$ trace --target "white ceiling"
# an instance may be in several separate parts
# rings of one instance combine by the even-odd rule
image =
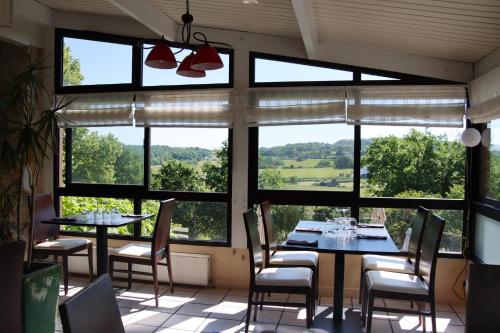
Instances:
[[[258,5],[244,5],[241,0],[190,0],[190,11],[194,18],[194,25],[304,39],[308,54],[312,54],[314,43],[325,44],[339,44],[379,49],[430,57],[474,63],[500,47],[500,0],[304,0],[285,0],[260,0]],[[37,0],[52,9],[63,12],[81,12],[85,13],[123,16],[127,15],[107,0]],[[181,15],[185,12],[185,0],[147,0],[151,5],[179,24]],[[311,9],[302,11],[304,7]]]

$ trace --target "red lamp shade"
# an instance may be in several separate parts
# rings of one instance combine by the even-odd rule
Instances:
[[[148,55],[145,61],[145,65],[153,68],[164,69],[171,69],[177,67],[177,63],[175,57],[173,53],[169,47],[164,41],[159,41],[153,48]]]
[[[219,69],[223,67],[223,63],[221,59],[216,50],[207,43],[199,48],[191,63],[191,68],[197,70],[212,70]]]
[[[184,58],[184,59],[179,66],[176,72],[178,75],[187,77],[196,78],[205,77],[206,75],[205,71],[203,70],[197,70],[192,68],[191,65],[192,61],[195,56],[193,52]]]

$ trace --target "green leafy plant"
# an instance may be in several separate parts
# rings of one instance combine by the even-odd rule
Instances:
[[[45,163],[57,147],[56,134],[58,123],[61,117],[58,112],[71,103],[53,96],[45,87],[43,83],[43,71],[48,68],[43,65],[44,59],[35,57],[32,53],[28,52],[24,66],[21,70],[11,76],[0,95],[0,122],[2,127],[0,133],[0,156],[2,160],[0,170],[3,175],[7,175],[6,179],[2,184],[2,196],[0,200],[2,212],[2,230],[3,242],[21,240],[22,232],[27,230],[28,246],[28,264],[32,258],[33,227],[34,213],[33,201]],[[29,214],[29,221],[23,221],[22,216],[23,206],[26,202],[25,193],[30,197],[28,206]],[[10,224],[11,220],[15,220],[14,236],[9,232],[12,228]]]

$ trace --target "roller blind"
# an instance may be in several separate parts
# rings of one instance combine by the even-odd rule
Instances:
[[[346,88],[347,96],[347,122],[351,124],[374,125],[390,125],[436,127],[462,127],[465,108],[465,86],[455,85],[428,85],[424,86],[373,86],[351,87]]]
[[[135,114],[135,120],[136,126],[165,127],[232,127],[232,113],[233,97],[234,93],[232,89],[213,89],[210,90],[168,91],[143,93],[137,95]]]
[[[248,89],[246,92],[246,98],[245,115],[248,126],[264,126],[281,125],[304,124],[327,123],[342,123],[346,121],[345,114],[345,92],[344,87],[332,87],[304,88],[276,88]]]
[[[92,94],[70,95],[60,96],[57,98],[64,98],[65,102],[75,100],[63,110],[59,111],[59,127],[84,127],[107,126],[129,126],[133,125],[133,104],[134,94],[113,94],[107,93],[105,94]]]
[[[471,106],[468,110],[469,117],[473,123],[484,123],[500,118],[500,66],[470,83],[470,98]]]

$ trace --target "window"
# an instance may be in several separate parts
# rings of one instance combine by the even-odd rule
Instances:
[[[265,59],[257,59],[255,61],[255,82],[261,83],[266,82],[293,82],[316,81],[353,81],[353,73],[349,71],[328,68],[316,66],[299,64]]]
[[[194,128],[151,128],[151,189],[156,190],[162,190],[186,192],[227,192],[228,174],[228,129]]]
[[[400,79],[383,76],[362,73],[361,76],[361,80],[364,81],[389,81],[398,80]]]
[[[289,190],[336,191],[353,191],[354,126],[339,124],[319,125],[268,126],[259,128],[258,184],[258,189]]]
[[[98,85],[117,84],[132,84],[132,46],[128,45],[106,42],[75,38],[63,37],[63,44],[62,79],[62,86]]]
[[[464,199],[465,165],[465,147],[459,141],[461,129],[451,128],[415,128],[396,126],[361,126],[361,167],[360,171],[361,185],[361,196],[368,197],[426,198],[441,198]]]
[[[487,129],[482,134],[482,142],[484,146],[483,150],[486,152],[482,167],[484,177],[482,177],[483,186],[482,187],[482,195],[495,200],[500,200],[500,119],[491,121],[487,125]]]
[[[279,243],[285,241],[289,233],[293,231],[298,221],[303,220],[310,220],[326,222],[327,219],[332,219],[338,217],[347,217],[351,215],[351,210],[347,207],[314,206],[290,205],[272,205],[273,225],[273,237]]]
[[[144,150],[143,145],[144,129],[132,127],[94,127],[92,128],[74,128],[72,131],[72,171],[72,183],[100,184],[116,184],[139,185],[143,184],[144,171]]]
[[[194,85],[221,84],[230,84],[230,55],[227,53],[218,52],[224,65],[223,69],[215,70],[210,70],[206,71],[206,76],[202,78],[190,78],[177,75],[175,69],[168,70],[151,68],[143,64],[143,75],[142,82],[144,87],[159,86],[171,86]],[[180,51],[180,49],[172,47],[172,53],[180,52],[174,56],[179,63],[193,51],[187,50]],[[149,48],[153,46],[145,44],[145,47],[149,49],[143,49],[143,59],[145,59],[151,50]]]

